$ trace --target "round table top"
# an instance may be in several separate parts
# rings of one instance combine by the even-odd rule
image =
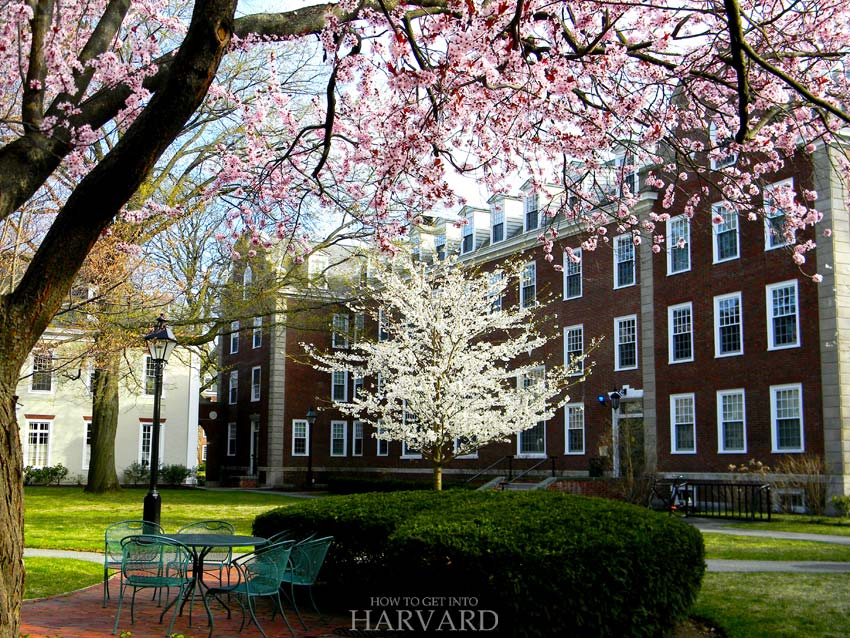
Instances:
[[[170,538],[188,546],[195,547],[224,547],[255,546],[265,544],[268,539],[248,535],[203,533],[177,533],[166,535]]]

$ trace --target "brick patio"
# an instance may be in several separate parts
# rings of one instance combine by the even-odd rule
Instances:
[[[106,608],[102,608],[102,585],[96,585],[76,592],[48,598],[25,601],[23,605],[21,633],[32,638],[95,638],[111,635],[117,609],[117,579],[113,579],[111,586],[112,597]],[[118,633],[129,630],[134,638],[163,638],[170,621],[171,609],[160,626],[159,617],[161,610],[151,598],[150,590],[140,590],[136,598],[135,624],[130,624],[129,590],[124,602]],[[305,631],[298,621],[296,613],[284,603],[288,618],[298,638],[321,638],[348,634],[351,627],[351,620],[347,617],[325,615],[323,621],[314,613],[301,610],[308,627]],[[226,611],[217,603],[211,604],[215,625],[214,638],[263,638],[253,623],[239,633],[241,617],[238,605],[234,600],[232,618],[228,621]],[[188,605],[176,620],[173,631],[189,638],[206,638],[209,631],[203,605],[196,598],[191,628],[188,623]],[[292,636],[280,616],[271,621],[271,604],[265,600],[259,600],[257,608],[257,616],[269,638],[284,638]],[[309,601],[305,601],[305,607],[310,608]]]

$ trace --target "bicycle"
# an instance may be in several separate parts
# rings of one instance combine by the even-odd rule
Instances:
[[[667,511],[669,515],[687,516],[695,512],[693,489],[688,484],[682,475],[670,481],[660,481],[654,477],[647,506],[654,510],[656,501],[660,501],[663,505],[662,509]]]

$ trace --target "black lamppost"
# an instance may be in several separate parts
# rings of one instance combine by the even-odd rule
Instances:
[[[164,316],[160,315],[154,330],[144,338],[154,367],[154,400],[150,460],[150,479],[149,490],[144,499],[143,516],[144,521],[155,524],[157,529],[160,523],[161,499],[157,489],[159,460],[160,414],[163,372],[163,368],[176,345],[177,341]],[[155,533],[155,529],[144,530],[149,533]]]
[[[306,490],[312,490],[313,486],[312,452],[312,428],[316,421],[317,417],[316,410],[311,406],[308,410],[306,416],[306,420],[308,424],[307,439],[307,481]]]

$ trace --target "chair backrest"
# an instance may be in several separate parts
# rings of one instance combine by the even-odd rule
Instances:
[[[306,541],[294,545],[290,557],[290,566],[284,578],[286,582],[303,585],[312,585],[316,579],[332,542],[334,538],[330,536]]]
[[[285,529],[280,531],[273,534],[267,538],[267,543],[271,544],[274,543],[286,540],[290,540],[292,538],[293,534],[292,530]]]
[[[158,535],[142,534],[124,538],[121,543],[122,549],[122,577],[129,579],[143,580],[150,586],[157,586],[157,583],[167,584],[171,580],[185,580],[189,578],[192,561],[192,554],[188,547],[170,538]]]
[[[235,561],[241,575],[245,582],[248,595],[253,596],[277,595],[292,547],[292,542],[282,542],[272,545],[268,545],[249,554],[244,555]]]
[[[137,535],[149,533],[162,534],[163,530],[161,526],[152,522],[141,520],[124,520],[107,526],[104,536],[105,561],[109,562],[120,563],[122,559],[122,540],[127,537]]]
[[[195,533],[218,534],[235,534],[235,527],[230,522],[219,520],[202,520],[190,523],[179,528],[177,533]]]

